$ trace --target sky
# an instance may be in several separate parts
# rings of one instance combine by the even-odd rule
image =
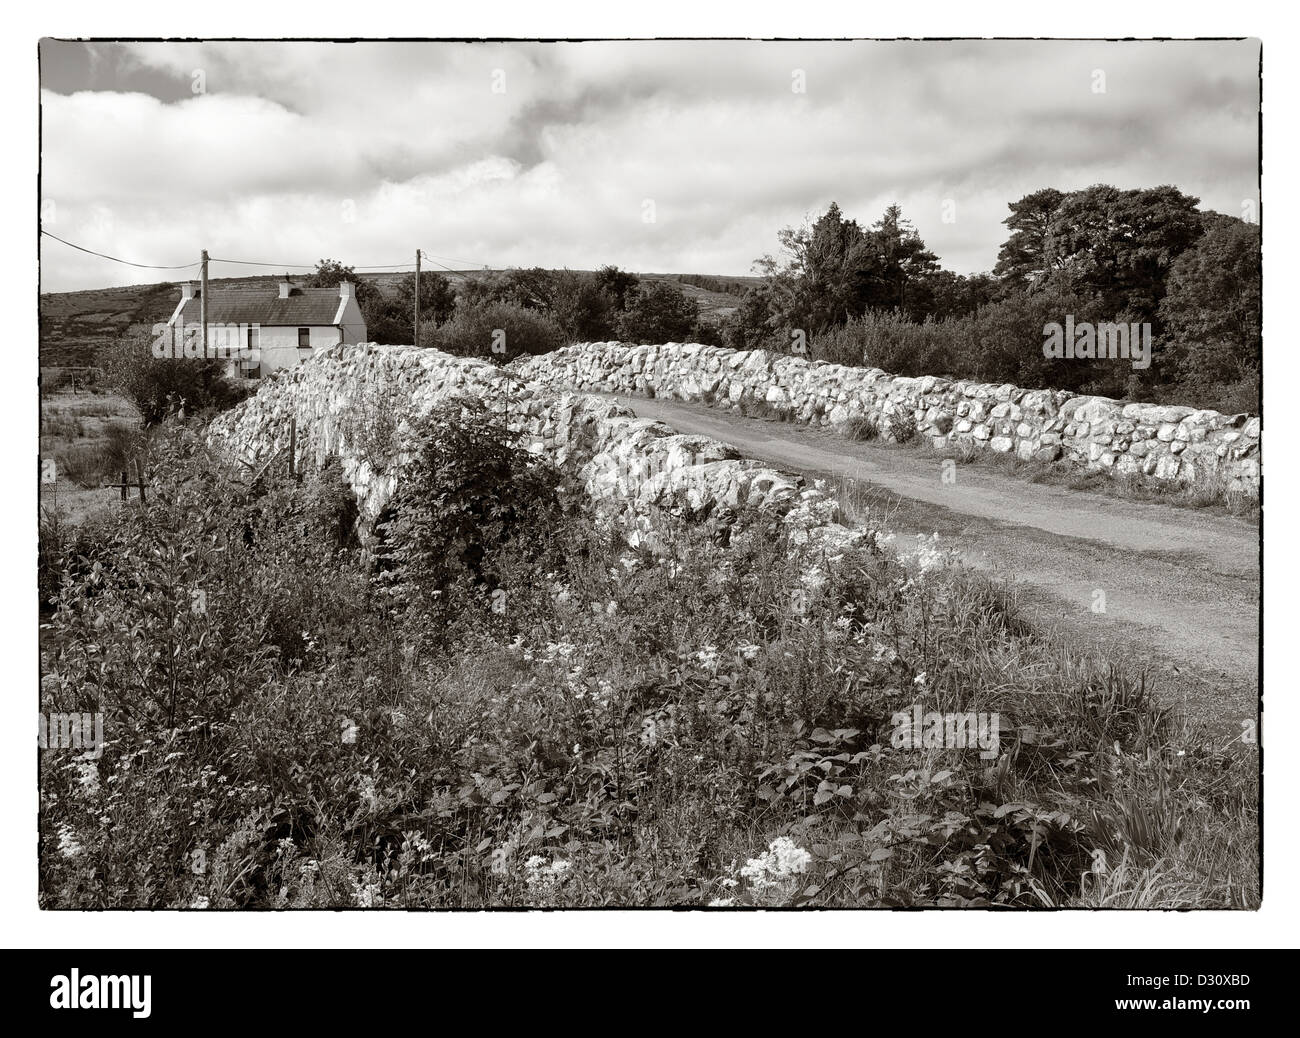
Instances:
[[[569,43],[92,43],[44,40],[41,45],[41,227],[67,241],[140,264],[190,265],[205,247],[213,258],[266,262],[264,269],[212,262],[211,277],[269,273],[329,257],[357,267],[411,265],[419,247],[429,268],[536,266],[590,269],[609,263],[640,272],[748,274],[759,256],[779,253],[778,230],[818,216],[832,201],[865,226],[896,202],[946,268],[962,273],[990,270],[1006,234],[1007,204],[1041,188],[1177,186],[1207,207],[1239,217],[1258,200],[1259,43],[1245,42],[935,41],[629,41]],[[184,279],[198,270],[143,270],[96,258],[41,236],[43,292]]]

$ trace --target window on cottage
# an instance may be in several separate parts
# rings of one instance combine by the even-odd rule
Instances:
[[[311,348],[310,337],[310,328],[298,328],[298,345],[299,349],[307,349]]]
[[[250,351],[246,357],[241,360],[241,366],[245,378],[256,379],[260,378],[260,357],[258,353],[252,352],[258,350],[260,345],[260,328],[256,325],[249,325],[246,330],[246,350]]]

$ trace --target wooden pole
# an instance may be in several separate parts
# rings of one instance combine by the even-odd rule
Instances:
[[[146,494],[145,483],[142,464],[138,457],[135,462],[140,503],[143,505],[146,500]]]
[[[288,473],[291,478],[295,476],[296,440],[296,417],[291,418],[289,452],[288,469]]]
[[[129,476],[127,469],[123,469],[121,472],[120,493],[122,502],[125,503],[128,501]]]
[[[207,306],[208,298],[208,265],[209,259],[207,250],[203,249],[201,253],[201,288],[200,299],[201,341],[203,352],[203,356],[206,360],[208,354],[208,320],[207,316],[208,310]]]
[[[417,348],[420,343],[420,284],[421,256],[420,251],[417,247],[415,262],[414,320],[414,344]]]

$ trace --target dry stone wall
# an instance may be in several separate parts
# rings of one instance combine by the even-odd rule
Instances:
[[[1223,491],[1259,492],[1261,419],[1247,414],[1229,415],[1189,407],[1120,402],[1108,398],[939,378],[893,376],[874,368],[855,368],[758,351],[739,351],[696,344],[633,345],[594,341],[512,364],[521,377],[557,389],[653,395],[746,411],[766,409],[804,423],[835,426],[861,419],[873,422],[883,439],[900,440],[918,432],[939,448],[963,442],[978,449],[1046,461],[1063,460],[1082,469],[1145,476],[1174,485],[1210,481]]]
[[[320,467],[337,455],[366,520],[376,519],[392,497],[409,451],[412,422],[457,396],[484,401],[524,437],[529,449],[574,474],[606,515],[624,522],[632,543],[656,541],[652,519],[659,511],[690,519],[714,519],[726,523],[761,513],[790,526],[795,541],[840,549],[865,534],[836,522],[837,502],[820,487],[739,456],[733,448],[705,437],[678,434],[662,423],[638,418],[627,409],[602,398],[562,391],[479,360],[455,357],[432,349],[366,344],[336,346],[300,366],[275,373],[254,396],[214,421],[208,437],[255,467],[289,447],[294,422],[296,464]]]

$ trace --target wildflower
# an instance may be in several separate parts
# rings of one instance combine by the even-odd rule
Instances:
[[[713,908],[722,908],[731,907],[734,903],[734,898],[715,898],[709,902],[708,907]]]
[[[75,834],[71,828],[65,825],[60,827],[58,849],[61,856],[65,858],[73,858],[81,854],[83,849],[81,845],[76,839]]]
[[[197,895],[192,901],[188,907],[192,909],[208,909],[210,902],[208,897],[204,895]]]
[[[543,905],[552,903],[559,890],[571,875],[572,863],[558,858],[548,864],[542,855],[532,855],[524,862],[524,879],[530,893],[538,903]]]
[[[92,758],[86,755],[80,755],[72,762],[77,772],[77,783],[85,792],[93,794],[99,791],[99,774],[97,762]]]
[[[716,645],[708,644],[702,647],[696,654],[696,659],[705,667],[709,669],[714,669],[718,661],[718,653]]]
[[[383,900],[380,882],[364,882],[356,877],[350,877],[353,893],[353,900],[357,907],[368,908],[375,907],[377,903],[382,906]]]
[[[358,730],[358,726],[349,718],[344,718],[341,724],[342,732],[341,739],[344,744],[355,744],[357,740]]]
[[[914,679],[914,684],[918,686],[922,686],[926,684],[927,678],[927,671],[919,672]]]
[[[762,647],[752,643],[741,643],[738,647],[738,651],[744,660],[752,660],[757,657]]]
[[[807,850],[799,847],[788,837],[779,837],[771,841],[767,850],[757,858],[748,860],[739,871],[740,876],[748,880],[753,891],[761,891],[770,887],[784,885],[795,875],[804,873],[813,859]]]
[[[360,795],[362,800],[368,811],[374,812],[378,806],[379,798],[375,785],[373,777],[367,775],[362,781]]]

